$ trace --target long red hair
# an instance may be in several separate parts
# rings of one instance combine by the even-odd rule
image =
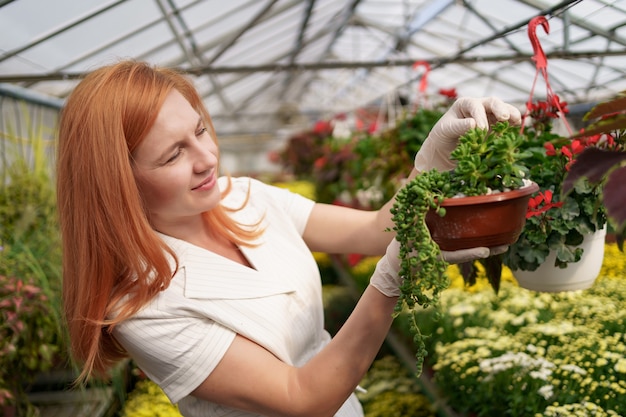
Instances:
[[[212,136],[216,137],[209,113],[191,82],[183,74],[170,69],[153,67],[143,62],[123,61],[94,71],[85,77],[69,97],[61,113],[57,162],[57,182],[58,208],[63,246],[63,296],[64,312],[70,336],[72,356],[83,367],[78,381],[84,381],[92,375],[105,376],[113,365],[127,355],[121,346],[115,342],[111,332],[114,326],[134,314],[160,291],[168,286],[174,272],[168,258],[176,259],[174,254],[155,233],[150,224],[132,170],[132,152],[144,138],[154,122],[165,98],[172,89],[178,90],[200,114]],[[228,214],[229,209],[220,205],[204,215],[205,219],[215,232],[234,243],[245,245],[263,231],[236,224]]]

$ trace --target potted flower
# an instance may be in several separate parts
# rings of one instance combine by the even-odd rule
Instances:
[[[510,244],[516,240],[523,226],[527,202],[531,194],[538,189],[537,185],[525,179],[528,169],[521,162],[531,154],[519,150],[524,139],[517,128],[505,122],[497,122],[490,130],[472,129],[459,139],[459,143],[450,156],[457,164],[454,170],[443,172],[433,170],[419,174],[398,191],[392,211],[396,239],[400,244],[400,274],[404,279],[396,310],[397,315],[406,308],[426,307],[436,304],[442,291],[448,287],[449,281],[446,272],[448,264],[442,257],[440,250],[454,250],[482,246],[490,247]],[[416,343],[417,370],[421,371],[426,351],[423,337],[415,321],[410,327]],[[448,221],[451,217],[454,221],[451,227]],[[487,195],[491,201],[483,201]],[[475,226],[486,226],[485,230]]]
[[[563,195],[563,187],[566,175],[584,149],[612,148],[615,142],[601,135],[580,137],[572,141],[553,132],[553,121],[568,112],[567,104],[559,101],[556,95],[551,100],[538,102],[529,106],[531,122],[525,127],[524,134],[527,140],[523,142],[524,149],[533,155],[527,160],[531,178],[539,185],[540,191],[529,200],[526,224],[520,237],[503,256],[503,261],[513,272],[520,285],[531,290],[548,291],[576,290],[590,287],[599,273],[602,261],[607,218],[602,202],[602,195],[599,187],[589,182],[580,182],[568,195]]]
[[[477,263],[481,263],[490,282],[500,279],[503,265],[509,266],[520,286],[531,290],[555,292],[585,289],[591,286],[598,275],[602,261],[607,222],[606,211],[602,204],[602,193],[599,185],[588,182],[579,182],[574,190],[564,195],[565,178],[580,156],[588,150],[614,149],[618,143],[610,136],[589,133],[574,140],[556,134],[553,130],[553,122],[568,113],[567,103],[561,102],[556,95],[549,100],[529,104],[529,121],[522,129],[523,136],[522,149],[532,154],[526,161],[529,168],[529,176],[541,189],[529,200],[525,226],[519,238],[505,254],[461,265],[461,271],[467,282],[474,282],[477,274]]]

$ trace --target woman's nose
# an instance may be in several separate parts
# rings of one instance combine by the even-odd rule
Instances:
[[[204,172],[210,170],[216,166],[218,161],[216,151],[212,150],[206,143],[198,143],[194,153],[194,171],[198,173]]]

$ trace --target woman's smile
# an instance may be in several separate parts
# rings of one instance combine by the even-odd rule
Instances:
[[[211,175],[204,180],[198,185],[197,186],[192,188],[193,191],[210,191],[215,186],[216,182],[216,178],[214,172]]]

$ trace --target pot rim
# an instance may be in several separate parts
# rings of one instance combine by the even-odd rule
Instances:
[[[534,182],[529,183],[520,188],[508,191],[495,193],[487,195],[458,197],[445,198],[440,206],[444,207],[461,206],[503,201],[527,196],[539,190],[538,184]]]

